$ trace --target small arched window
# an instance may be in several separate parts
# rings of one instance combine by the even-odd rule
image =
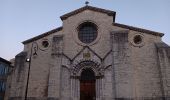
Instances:
[[[78,38],[79,38],[81,42],[88,44],[94,41],[97,37],[97,27],[94,23],[88,22],[84,22],[86,23],[81,24],[78,29]]]

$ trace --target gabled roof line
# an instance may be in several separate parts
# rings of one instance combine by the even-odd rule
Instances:
[[[162,37],[163,36],[165,35],[162,33],[149,30],[136,27],[131,26],[118,23],[113,23],[114,26],[117,26],[122,28],[126,28],[127,29],[136,31],[145,33],[153,35]]]
[[[116,14],[116,12],[109,10],[99,8],[90,6],[85,6],[81,8],[80,8],[69,13],[65,14],[60,17],[62,21],[63,20],[64,20],[71,16],[79,13],[83,11],[88,9],[94,11],[98,12],[105,13],[110,16],[115,16]]]
[[[32,38],[22,42],[24,44],[31,43],[29,42],[35,41],[41,38],[49,35],[56,32],[61,31],[63,27],[59,27],[54,29],[44,33]]]

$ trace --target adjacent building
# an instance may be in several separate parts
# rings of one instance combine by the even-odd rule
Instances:
[[[0,100],[4,100],[5,96],[6,88],[7,84],[7,80],[11,66],[9,65],[12,64],[8,61],[0,57]]]
[[[115,22],[116,15],[115,11],[108,10],[87,5],[83,7],[68,13],[60,17],[63,23],[62,26],[44,33],[40,35],[27,40],[23,42],[24,46],[24,50],[15,57],[15,69],[12,75],[11,88],[9,95],[9,100],[170,100],[170,47],[162,41],[163,33],[153,31],[122,24]]]

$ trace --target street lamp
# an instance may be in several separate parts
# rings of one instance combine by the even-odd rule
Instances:
[[[26,62],[30,62],[30,59],[28,58],[27,57]]]
[[[26,82],[25,99],[24,100],[27,100],[28,86],[29,85],[30,67],[31,66],[31,61],[32,61],[32,55],[35,56],[37,55],[37,50],[38,50],[38,44],[35,42],[32,43],[32,45],[31,45],[31,52],[30,52],[30,55],[29,58],[26,59],[26,62],[28,62],[29,65],[28,67],[28,74],[27,74],[27,83]],[[34,47],[34,53],[33,53],[33,47]],[[36,45],[34,46],[34,44]],[[33,53],[33,54],[32,53]]]

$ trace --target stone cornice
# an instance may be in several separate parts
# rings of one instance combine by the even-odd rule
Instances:
[[[58,28],[51,30],[42,34],[27,40],[22,42],[24,44],[31,43],[29,42],[35,41],[39,39],[54,33],[62,30],[62,27],[58,27]]]
[[[81,12],[85,10],[90,10],[98,12],[104,13],[110,16],[113,16],[115,19],[116,12],[109,10],[99,8],[90,6],[85,6],[81,8],[80,8],[69,13],[65,14],[59,18],[61,18],[61,20],[64,20],[71,16],[72,16]]]
[[[113,23],[113,25],[118,27],[125,28],[127,29],[136,31],[145,33],[153,35],[162,37],[163,36],[165,35],[162,33],[149,30],[135,27],[131,26],[118,23]]]

